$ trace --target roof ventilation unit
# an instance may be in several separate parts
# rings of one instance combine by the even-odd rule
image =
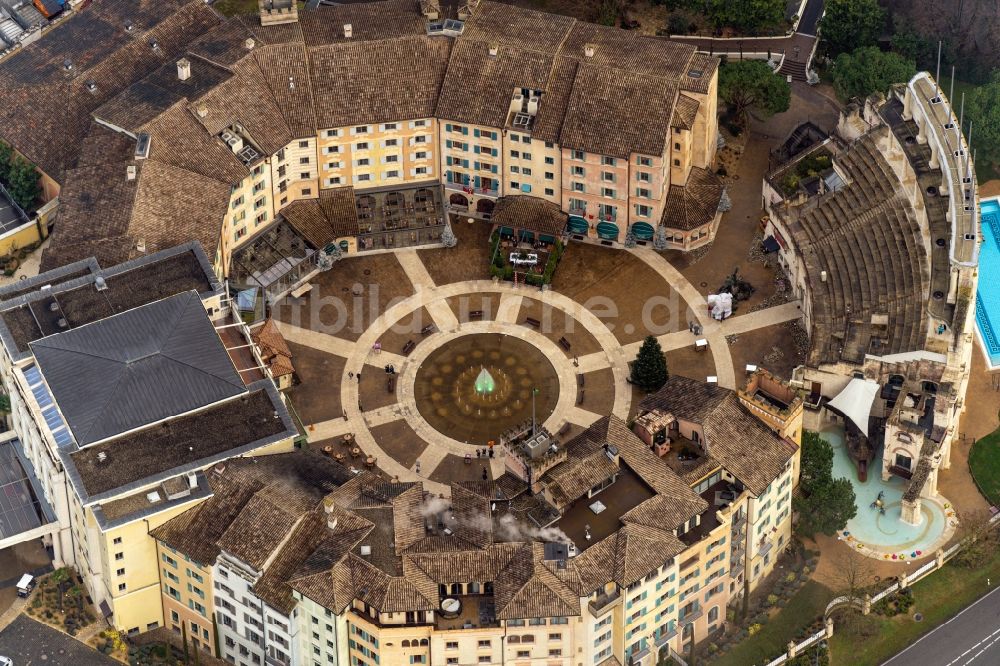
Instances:
[[[352,38],[353,34],[353,29],[352,24],[343,24],[343,34],[346,39]]]
[[[499,49],[499,45],[495,44],[490,44],[489,47],[489,56],[492,57],[497,57]]]
[[[371,554],[371,547],[368,545],[364,545],[360,546],[360,554],[363,556],[370,556]]]
[[[134,181],[136,177],[137,171],[135,165],[127,165],[127,172],[126,177],[127,181]]]
[[[108,287],[105,278],[101,276],[97,276],[95,279],[95,287],[96,291],[103,292],[101,291],[106,291]]]
[[[246,49],[248,50],[252,50],[255,46],[255,40],[252,38],[247,38],[244,43]]]
[[[187,81],[191,76],[191,61],[186,58],[182,58],[177,61],[177,67],[178,79],[181,81]]]
[[[595,46],[592,44],[586,44],[584,47],[584,53],[587,58],[592,58],[595,54]]]

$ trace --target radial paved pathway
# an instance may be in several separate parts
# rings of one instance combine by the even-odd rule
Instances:
[[[309,425],[309,439],[313,442],[353,433],[360,448],[378,460],[377,464],[385,473],[404,481],[421,480],[430,492],[448,492],[447,485],[431,481],[429,477],[448,455],[463,456],[474,449],[437,431],[418,412],[414,398],[415,371],[434,350],[458,337],[474,333],[501,333],[521,338],[540,349],[552,363],[559,380],[560,392],[556,407],[544,424],[553,433],[570,424],[588,427],[602,415],[576,406],[577,374],[611,368],[614,381],[614,398],[609,410],[620,418],[627,419],[631,400],[627,360],[635,355],[641,343],[622,345],[599,317],[562,293],[482,280],[436,285],[416,251],[403,249],[395,254],[416,293],[390,306],[368,327],[356,342],[278,321],[281,332],[288,340],[347,359],[340,385],[344,417]],[[708,340],[720,386],[736,389],[736,374],[725,336],[747,332],[798,318],[802,315],[798,303],[789,303],[718,322],[710,318],[705,299],[678,270],[652,249],[642,248],[633,252],[656,272],[681,296],[703,330],[701,336]],[[575,318],[597,341],[601,350],[578,358],[576,366],[549,337],[516,322],[525,296]],[[358,382],[348,380],[349,373],[357,374],[367,365],[381,367],[390,362],[397,367],[396,403],[368,411],[362,411]],[[429,312],[437,330],[425,337],[414,331],[413,341],[419,343],[408,357],[383,350],[376,355],[372,348],[393,325],[422,307]],[[412,468],[405,467],[384,450],[371,433],[372,428],[404,420],[427,445]],[[448,303],[450,297],[489,292],[501,293],[495,320],[460,323]],[[696,336],[686,330],[658,336],[666,352],[692,345]],[[504,472],[503,457],[489,460],[494,478]]]

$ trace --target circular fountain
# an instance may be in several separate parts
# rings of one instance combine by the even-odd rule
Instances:
[[[440,432],[456,440],[479,446],[498,440],[503,431],[532,418],[532,394],[534,389],[535,418],[539,424],[552,414],[558,399],[559,383],[557,374],[546,356],[531,344],[512,336],[485,333],[461,336],[433,351],[417,370],[414,387],[414,397],[418,411],[429,424]]]

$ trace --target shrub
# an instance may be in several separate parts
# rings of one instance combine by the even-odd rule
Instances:
[[[762,627],[761,623],[755,623],[748,626],[747,633],[752,636],[759,632]]]

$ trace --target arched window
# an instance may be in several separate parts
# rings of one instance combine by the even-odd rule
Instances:
[[[428,646],[429,642],[428,639],[424,638],[425,639],[420,639],[420,643],[419,641],[420,646]]]
[[[402,648],[406,648],[410,647],[410,641],[406,639],[404,639],[401,644]]]

